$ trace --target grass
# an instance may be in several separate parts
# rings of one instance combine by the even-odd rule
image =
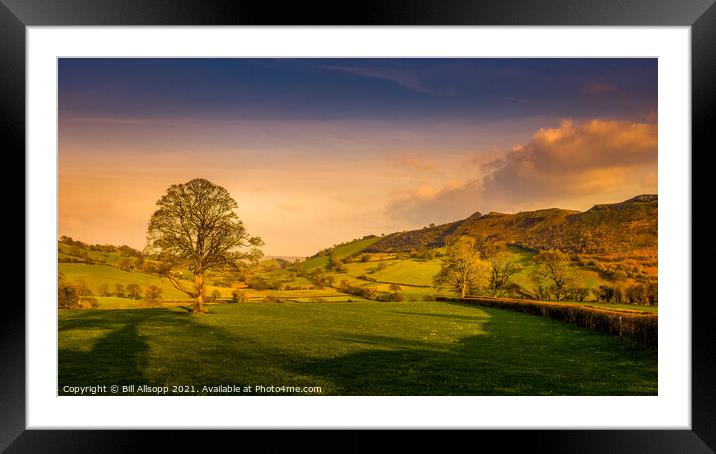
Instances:
[[[535,271],[536,266],[531,260],[537,252],[515,246],[508,246],[508,251],[522,267],[522,270],[511,277],[511,281],[534,293],[536,287],[531,278],[531,274]],[[598,272],[582,268],[575,268],[573,276],[574,281],[573,285],[577,287],[593,288],[608,282],[601,278]],[[542,285],[549,285],[550,283],[545,281]]]
[[[180,308],[59,311],[59,393],[64,385],[126,384],[167,385],[195,385],[199,394],[203,385],[321,386],[323,395],[653,395],[657,393],[657,351],[641,349],[625,340],[551,320],[504,310],[435,302],[395,303],[364,302],[360,303],[256,303],[214,305],[206,316],[190,316]]]
[[[99,294],[101,285],[105,284],[109,285],[109,290],[114,291],[115,284],[119,283],[125,286],[132,283],[138,284],[141,288],[151,285],[155,285],[163,289],[163,297],[167,299],[179,299],[186,298],[185,294],[177,290],[166,280],[162,280],[157,276],[134,271],[130,272],[121,270],[112,266],[104,265],[93,265],[78,263],[59,263],[59,271],[65,275],[65,279],[71,282],[79,280],[84,280],[89,288],[96,294]]]
[[[112,296],[106,297],[96,297],[98,304],[98,308],[103,309],[133,309],[142,307],[142,300],[138,300],[127,298],[118,297]]]
[[[400,284],[417,285],[432,285],[432,277],[439,272],[442,262],[438,259],[424,261],[420,260],[409,259],[395,262],[387,266],[384,270],[376,272],[370,276],[379,281],[388,282],[392,282]]]
[[[341,259],[353,254],[357,253],[368,247],[379,240],[379,237],[374,237],[352,241],[332,248],[332,254]],[[329,262],[329,257],[325,255],[316,257],[310,258],[301,263],[301,267],[308,272],[318,268],[327,266]]]
[[[95,265],[80,263],[59,263],[59,270],[68,282],[83,280],[95,295],[100,295],[100,286],[107,283],[110,291],[114,292],[116,284],[121,284],[125,287],[129,284],[137,284],[143,289],[150,285],[154,285],[162,289],[162,297],[166,300],[185,300],[189,298],[186,294],[181,292],[173,287],[168,280],[163,280],[159,276],[133,271],[124,271],[110,265]],[[214,289],[218,289],[223,297],[229,297],[232,289],[206,285],[207,295]],[[192,284],[188,281],[183,281],[187,288],[191,288]]]

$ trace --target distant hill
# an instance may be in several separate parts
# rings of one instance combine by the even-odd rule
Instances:
[[[265,260],[277,260],[281,262],[292,263],[299,262],[305,260],[306,257],[302,256],[286,256],[268,255],[264,255],[263,258]]]
[[[628,251],[657,249],[658,196],[646,194],[618,203],[597,205],[584,212],[553,208],[509,214],[492,212],[487,214],[476,213],[463,220],[437,226],[387,235],[367,248],[365,252],[408,252],[415,249],[441,247],[451,238],[465,235],[472,236],[484,236],[488,241],[516,245],[533,249],[561,249],[568,252],[595,254],[623,254]]]

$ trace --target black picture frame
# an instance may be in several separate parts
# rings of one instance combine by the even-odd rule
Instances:
[[[327,4],[302,2],[175,0],[0,0],[0,115],[6,155],[25,156],[25,30],[29,26],[253,25],[429,25],[452,26],[468,25],[537,26],[691,26],[692,104],[692,162],[697,153],[707,154],[711,130],[716,122],[713,108],[716,97],[716,7],[713,0],[553,0],[548,2],[533,0],[512,1],[416,0],[365,0],[354,3],[334,2]],[[714,313],[712,301],[692,298],[692,430],[554,430],[482,431],[478,434],[468,431],[450,435],[455,443],[462,441],[487,447],[496,441],[503,451],[522,447],[533,451],[594,453],[598,452],[707,453],[716,449],[716,342],[710,333]],[[23,304],[4,305],[0,325],[0,449],[11,452],[141,452],[160,439],[167,451],[172,443],[187,448],[194,444],[219,446],[217,438],[180,431],[169,434],[162,431],[50,431],[25,429],[25,311]],[[224,431],[220,436],[245,443],[256,441],[271,449],[283,439],[295,447],[309,442],[307,432],[291,432],[282,437],[259,432],[244,432],[238,437]],[[334,431],[341,439],[342,450],[366,450],[374,447],[370,435],[364,431]],[[412,431],[409,436],[413,442],[424,444],[425,433]],[[698,276],[705,273],[693,265],[692,282],[699,282]],[[692,221],[692,237],[701,226]],[[318,450],[322,445],[311,439],[311,447]],[[692,199],[692,208],[698,206]]]

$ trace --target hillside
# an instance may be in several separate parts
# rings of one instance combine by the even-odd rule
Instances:
[[[416,301],[437,295],[439,290],[432,287],[432,278],[440,268],[446,242],[461,235],[480,236],[500,245],[520,264],[521,268],[510,280],[528,293],[536,290],[531,275],[535,268],[532,258],[538,250],[556,248],[569,252],[575,265],[574,283],[576,287],[590,289],[609,283],[625,286],[638,282],[654,282],[657,277],[657,234],[658,200],[656,195],[643,195],[619,203],[598,205],[584,212],[553,208],[512,214],[496,213],[476,213],[463,220],[413,231],[400,232],[381,237],[371,235],[333,246],[297,263],[278,257],[264,259],[255,270],[242,277],[210,273],[207,277],[207,293],[217,293],[222,298],[230,298],[233,289],[240,288],[247,299],[261,299],[272,296],[293,300],[336,299],[359,301],[366,297],[370,299],[390,293],[392,284],[400,285],[403,300]],[[158,275],[157,264],[138,251],[125,246],[91,245],[65,237],[58,242],[59,270],[68,282],[81,282],[101,300],[99,305],[116,306],[131,304],[114,290],[116,286],[139,285],[142,290],[152,285],[162,288],[164,300],[183,300],[187,298]],[[110,289],[109,293],[101,291],[103,286]]]
[[[558,249],[577,255],[587,265],[598,271],[615,278],[652,279],[657,275],[658,220],[658,195],[645,194],[618,203],[597,205],[584,212],[554,208],[510,214],[492,212],[487,214],[476,213],[463,220],[437,226],[387,235],[367,248],[365,252],[407,252],[429,248],[443,247],[450,239],[464,235],[485,237],[490,242],[515,245],[533,250]]]
[[[365,252],[408,252],[412,249],[442,247],[450,238],[465,235],[473,236],[482,235],[492,242],[510,243],[533,249],[560,249],[570,252],[594,253],[605,254],[640,249],[657,249],[657,237],[658,201],[657,195],[642,195],[620,203],[596,205],[586,212],[580,212],[555,208],[509,214],[492,212],[484,215],[478,212],[463,220],[418,230],[390,234],[367,248]]]

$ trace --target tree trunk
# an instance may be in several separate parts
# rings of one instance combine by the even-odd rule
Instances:
[[[204,283],[204,277],[203,273],[195,275],[194,284],[197,295],[196,300],[194,306],[192,310],[192,314],[202,313],[206,313],[207,311],[204,307],[205,292]]]

